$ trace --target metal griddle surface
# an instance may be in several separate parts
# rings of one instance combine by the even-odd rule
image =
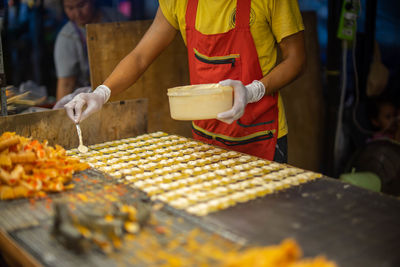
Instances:
[[[323,178],[284,191],[245,203],[217,213],[211,214],[204,218],[205,221],[228,229],[246,239],[253,244],[267,245],[276,244],[285,238],[292,237],[298,241],[305,256],[314,256],[318,254],[324,254],[329,259],[336,261],[339,266],[344,267],[370,267],[400,266],[400,203],[398,199],[345,184],[337,180],[329,178]]]
[[[329,259],[337,262],[340,267],[377,266],[390,267],[400,266],[400,256],[398,252],[400,245],[400,200],[345,184],[331,178],[323,178],[235,206],[225,210],[202,217],[197,217],[168,206],[158,212],[157,216],[161,222],[168,219],[184,218],[180,226],[174,230],[177,235],[181,235],[198,226],[210,233],[216,233],[234,242],[241,242],[245,240],[247,245],[270,245],[280,243],[283,239],[292,237],[299,243],[306,257],[312,257],[323,254]],[[1,216],[0,227],[8,232],[17,242],[46,266],[80,266],[81,264],[97,266],[112,266],[118,263],[97,253],[82,257],[74,256],[54,241],[48,233],[51,223],[52,212],[45,198],[33,205],[27,199],[0,203]],[[82,172],[90,178],[74,182],[78,185],[73,191],[50,195],[53,200],[68,194],[88,191],[97,192],[104,190],[104,185],[117,184],[116,180],[95,170]],[[129,195],[123,197],[123,201],[131,201]],[[127,263],[126,259],[122,257],[122,261]]]
[[[49,194],[46,198],[34,200],[22,199],[0,202],[0,228],[8,233],[16,242],[20,246],[45,266],[60,266],[64,267],[75,266],[153,266],[157,265],[153,261],[143,258],[143,253],[147,253],[151,259],[154,245],[138,242],[136,236],[132,241],[125,240],[122,250],[106,256],[98,250],[94,249],[87,253],[82,255],[69,251],[54,239],[51,234],[53,213],[52,202],[59,200],[68,200],[77,205],[85,205],[85,201],[80,199],[89,192],[87,202],[90,196],[100,200],[104,196],[105,201],[98,204],[107,204],[107,197],[116,197],[118,202],[129,204],[147,199],[143,192],[124,184],[120,180],[92,169],[75,174],[73,181],[76,187],[72,190],[54,194]],[[172,234],[167,236],[159,235],[150,227],[145,227],[147,233],[156,238],[146,240],[167,245],[169,241],[178,240],[184,244],[184,240],[194,231],[199,231],[195,238],[201,244],[211,243],[225,251],[241,247],[234,242],[232,234],[227,236],[230,240],[215,234],[219,230],[209,225],[205,226],[192,215],[182,218],[177,210],[168,207],[153,211],[153,215],[158,225],[167,227]],[[182,247],[178,247],[176,251],[187,257],[196,257],[190,254]],[[135,255],[139,251],[140,255]]]

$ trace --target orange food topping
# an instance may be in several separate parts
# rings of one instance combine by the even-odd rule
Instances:
[[[11,132],[5,132],[0,137],[0,199],[10,199],[26,197],[42,197],[46,195],[46,192],[59,192],[73,187],[64,185],[70,182],[74,173],[89,168],[88,164],[82,163],[77,159],[66,156],[65,149],[58,145],[50,146],[46,140],[42,143],[37,140],[23,137]]]

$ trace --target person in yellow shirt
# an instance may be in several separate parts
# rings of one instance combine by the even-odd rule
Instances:
[[[179,30],[182,35],[188,50],[189,67],[191,84],[216,83],[232,86],[234,90],[234,103],[231,110],[218,114],[217,119],[193,121],[193,138],[209,143],[263,158],[280,162],[287,162],[287,127],[283,104],[278,90],[291,82],[300,74],[305,62],[304,36],[302,19],[296,0],[179,0],[159,0],[160,5],[153,23],[140,42],[117,66],[109,77],[92,93],[79,94],[65,107],[70,118],[77,123],[95,111],[99,110],[109,97],[124,90],[134,83],[159,54],[169,45]],[[278,49],[280,49],[282,60],[278,63]],[[82,113],[83,105],[88,106]]]

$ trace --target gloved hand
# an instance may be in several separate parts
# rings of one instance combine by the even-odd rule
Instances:
[[[68,103],[64,107],[66,110],[67,114],[74,123],[78,123],[85,119],[91,114],[101,109],[102,105],[107,102],[110,96],[111,91],[108,87],[104,85],[100,85],[91,93],[81,93],[76,96]],[[82,109],[86,103],[87,107],[82,114]]]
[[[85,93],[92,92],[92,91],[91,87],[87,86],[86,87],[82,87],[75,89],[72,93],[67,95],[63,97],[58,101],[56,103],[53,107],[52,109],[62,109],[68,103],[76,96],[81,93]]]
[[[233,107],[229,110],[218,114],[217,119],[229,124],[240,118],[244,113],[245,108],[248,103],[253,103],[258,101],[264,96],[265,92],[265,86],[259,81],[255,80],[250,84],[244,86],[242,82],[237,80],[233,80],[228,79],[218,83],[224,86],[232,86],[234,90],[234,102]]]

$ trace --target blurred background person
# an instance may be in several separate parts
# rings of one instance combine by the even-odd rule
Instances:
[[[396,106],[389,98],[381,96],[370,99],[368,110],[370,120],[375,132],[372,137],[372,140],[380,139],[384,138],[394,140],[400,142],[400,125],[398,108]]]
[[[57,101],[67,95],[73,93],[75,89],[90,86],[90,79],[86,40],[86,32],[85,25],[91,23],[100,23],[127,20],[124,16],[115,9],[103,7],[99,7],[94,0],[62,0],[63,9],[69,20],[62,28],[57,37],[54,50],[54,57],[57,79],[57,91],[56,93]],[[80,90],[91,90],[89,88]]]

